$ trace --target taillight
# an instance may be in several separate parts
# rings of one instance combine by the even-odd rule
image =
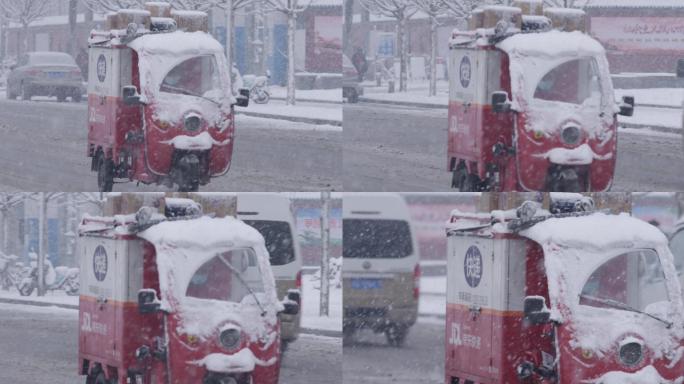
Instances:
[[[416,264],[416,265],[414,269],[414,286],[413,293],[414,299],[418,299],[419,298],[420,290],[420,277],[421,273],[419,264]]]
[[[300,289],[301,291],[302,285],[302,272],[301,270],[297,272],[296,277],[295,284],[295,288]]]

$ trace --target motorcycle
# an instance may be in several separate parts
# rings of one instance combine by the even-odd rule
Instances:
[[[7,291],[12,286],[18,287],[23,275],[26,273],[25,269],[22,263],[16,261],[20,258],[14,255],[7,255],[0,253],[0,288]]]
[[[270,71],[267,71],[266,76],[244,75],[243,77],[244,87],[250,90],[250,97],[255,103],[260,104],[267,104],[270,99],[270,92],[268,86],[268,79],[270,79]]]
[[[71,268],[63,266],[53,267],[52,263],[46,258],[44,262],[44,271],[43,275],[45,284],[45,289],[49,291],[64,290],[68,296],[78,295],[80,290],[79,275],[79,268]],[[38,283],[39,279],[38,268],[37,255],[31,254],[30,272],[28,276],[24,277],[18,287],[19,293],[23,296],[30,296],[34,290],[38,288]]]

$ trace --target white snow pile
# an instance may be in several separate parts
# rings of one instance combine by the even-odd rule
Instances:
[[[587,143],[586,143],[574,148],[566,148],[560,147],[554,148],[544,153],[533,155],[536,157],[541,157],[547,159],[552,163],[556,164],[577,165],[586,165],[590,164],[595,160],[609,160],[612,156],[612,152],[602,155],[596,154]]]
[[[618,110],[614,100],[614,94],[604,49],[599,42],[579,31],[570,32],[551,31],[542,33],[516,34],[498,43],[497,47],[507,53],[510,59],[510,65],[512,110],[527,112],[526,130],[544,133],[548,138],[569,122],[578,125],[591,136],[596,136],[602,143],[610,139],[605,129],[613,123],[613,115]],[[534,93],[539,83],[546,74],[560,65],[580,58],[590,58],[595,63],[601,94],[587,98],[582,104],[534,99]]]
[[[238,324],[252,343],[258,340],[265,341],[268,346],[277,340],[277,335],[274,330],[278,312],[283,308],[276,296],[275,284],[263,238],[255,229],[234,218],[215,218],[203,217],[198,219],[162,222],[140,233],[140,237],[152,243],[156,250],[162,300],[162,308],[178,313],[180,321],[177,333],[194,335],[204,340],[216,336],[220,327],[227,323]],[[259,300],[266,313],[262,318],[260,308],[247,300],[240,303],[233,302],[186,297],[186,289],[195,273],[199,268],[218,254],[235,248],[251,248],[255,250],[265,292],[258,294]]]
[[[606,384],[644,384],[648,383],[669,384],[680,384],[684,382],[684,378],[680,378],[674,381],[664,379],[652,365],[649,365],[636,372],[631,373],[620,371],[614,371],[606,373],[600,377],[587,383]]]
[[[676,350],[684,334],[682,313],[681,290],[674,267],[672,255],[667,246],[667,238],[655,227],[625,214],[617,215],[606,215],[601,212],[586,216],[548,219],[520,233],[539,243],[544,251],[544,260],[552,312],[552,318],[563,323],[570,320],[573,338],[570,342],[571,347],[591,350],[601,358],[611,351],[617,351],[620,342],[624,342],[627,334],[643,339],[642,343],[654,359],[660,359]],[[579,297],[593,272],[610,260],[624,253],[653,248],[659,256],[669,299],[653,302],[645,310],[673,323],[671,329],[662,323],[643,314],[619,309],[581,305]]]
[[[213,138],[208,131],[204,131],[198,135],[194,136],[179,135],[170,140],[160,142],[163,144],[168,144],[173,146],[174,148],[182,150],[209,150],[214,146],[225,146],[231,143],[231,138],[224,141],[218,141]]]
[[[232,355],[228,355],[219,353],[213,353],[206,356],[200,360],[192,362],[192,364],[205,367],[209,371],[223,373],[241,373],[252,372],[256,365],[265,366],[272,365],[276,360],[275,356],[268,361],[264,361],[257,358],[250,349],[245,348]]]
[[[231,114],[230,106],[236,102],[232,92],[230,75],[221,44],[210,35],[203,32],[183,32],[179,31],[171,33],[150,34],[139,37],[127,45],[138,53],[142,101],[156,100],[158,107],[155,111],[154,119],[177,123],[189,109],[195,109],[208,121],[214,125],[219,125],[222,114]],[[215,99],[220,105],[189,95],[165,93],[160,91],[161,84],[169,72],[175,67],[185,61],[202,55],[211,55],[215,60],[216,70],[219,76],[218,82],[210,94],[200,95]]]

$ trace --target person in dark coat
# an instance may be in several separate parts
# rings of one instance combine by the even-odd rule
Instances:
[[[364,54],[363,48],[358,47],[352,57],[352,62],[358,74],[359,82],[363,81],[363,78],[368,69],[368,64],[365,53]]]

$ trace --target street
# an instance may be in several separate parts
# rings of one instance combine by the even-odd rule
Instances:
[[[72,384],[85,383],[85,378],[77,375],[78,355],[77,329],[78,311],[70,309],[51,308],[12,304],[0,304],[0,360],[0,383],[29,384],[48,382],[52,384]],[[342,357],[341,339],[303,334],[298,340],[290,345],[284,357],[281,372],[281,383],[286,384],[316,383],[323,384],[341,383],[342,368],[339,363]]]
[[[7,191],[92,191],[97,190],[96,173],[90,171],[90,158],[86,157],[87,143],[87,104],[59,103],[48,101],[35,101],[31,102],[0,100],[0,162],[0,189]],[[264,191],[279,190],[304,191],[341,190],[342,133],[338,130],[307,124],[238,115],[236,119],[236,140],[232,166],[227,175],[213,180],[205,186],[199,188],[203,191]],[[135,183],[114,184],[114,191],[148,191],[160,190],[158,186],[137,187]]]
[[[399,348],[389,346],[383,334],[375,334],[365,330],[356,334],[351,342],[345,342],[343,350],[344,359],[343,364],[343,383],[348,384],[366,383],[371,384],[391,383],[422,384],[432,384],[443,383],[444,377],[444,325],[438,325],[438,321],[432,320],[423,324],[420,318],[417,323],[411,328],[404,346]]]
[[[447,114],[446,109],[429,109],[368,103],[346,104],[344,110],[344,129],[343,182],[346,191],[450,191],[451,176],[446,170],[446,142]],[[660,191],[684,189],[684,177],[679,170],[684,161],[684,153],[680,134],[649,133],[633,129],[627,130],[620,129],[618,141],[617,168],[611,191]]]

